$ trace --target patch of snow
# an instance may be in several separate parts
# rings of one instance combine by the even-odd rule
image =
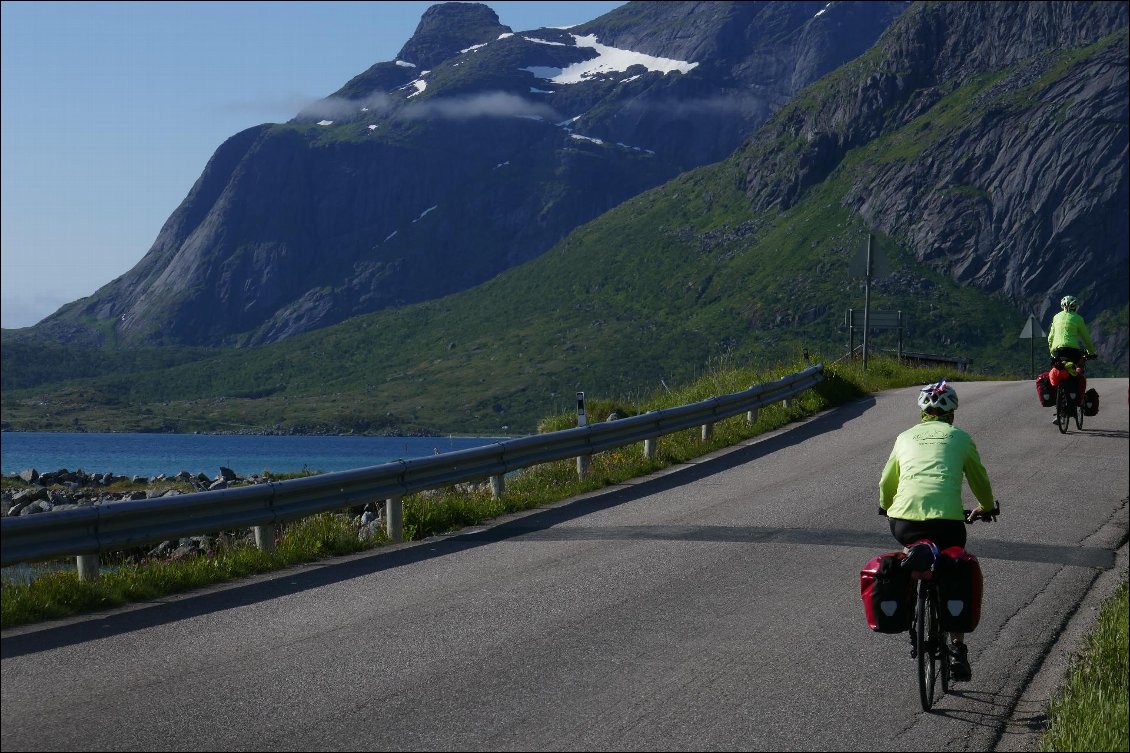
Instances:
[[[361,106],[361,112],[368,112],[369,110],[369,108],[363,106],[362,108]]]
[[[621,81],[621,83],[628,83],[637,79],[641,78],[641,75],[635,75]]]
[[[427,84],[423,81],[418,79],[411,82],[409,84],[415,86],[416,91],[408,96],[408,99],[418,95],[426,90]]]
[[[331,125],[334,121],[330,120],[322,120],[317,123],[318,125],[323,126],[327,126]]]
[[[698,63],[658,57],[599,44],[596,35],[579,36],[572,35],[577,47],[591,48],[599,54],[593,59],[573,64],[564,69],[534,66],[521,69],[529,71],[538,77],[560,84],[580,83],[597,76],[625,71],[633,65],[643,65],[647,70],[666,74],[675,71],[686,73],[697,67]]]
[[[514,36],[514,33],[510,32],[508,32],[500,34],[496,41],[499,40],[509,37]]]
[[[824,13],[830,7],[832,3],[830,2],[814,15],[814,18],[818,17]]]
[[[378,128],[378,125],[372,124],[368,125],[368,127],[369,130],[374,130]]]
[[[479,44],[473,45],[467,48],[460,50],[460,53],[463,54],[470,52],[475,51],[484,47],[490,43],[483,43]]]
[[[531,37],[524,36],[523,39],[532,42],[540,44],[555,46],[569,46],[562,42],[557,42]]]
[[[397,59],[394,61],[395,65],[402,67],[407,67],[414,68],[418,67],[416,65],[408,62]]]
[[[386,242],[396,236],[398,232],[399,231],[395,230],[385,238],[383,242]]]
[[[570,134],[570,138],[588,141],[600,145],[604,144],[603,140],[595,138],[585,136],[577,134]]]
[[[539,89],[534,87],[530,87],[530,93],[547,94],[553,94],[554,92],[546,90]]]

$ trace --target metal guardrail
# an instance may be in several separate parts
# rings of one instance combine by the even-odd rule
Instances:
[[[379,465],[271,483],[145,500],[118,502],[63,511],[0,519],[0,566],[72,555],[78,556],[80,575],[92,565],[82,557],[188,536],[242,528],[255,528],[260,546],[270,547],[260,538],[260,528],[270,532],[275,524],[353,505],[386,500],[391,537],[403,495],[489,477],[497,493],[501,493],[503,474],[533,465],[574,457],[580,458],[642,440],[654,452],[654,440],[663,435],[702,425],[704,437],[715,422],[793,397],[823,381],[823,364],[817,364],[802,371],[743,391],[669,409],[544,434],[522,437],[444,454],[390,462]],[[93,560],[93,577],[97,576],[97,559]]]
[[[965,357],[909,352],[900,352],[899,358],[904,362],[927,366],[941,365],[954,367],[960,373],[968,372],[972,359]]]

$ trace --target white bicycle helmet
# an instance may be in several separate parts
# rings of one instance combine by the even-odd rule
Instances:
[[[925,413],[936,416],[955,411],[958,406],[958,398],[955,390],[944,379],[937,383],[926,386],[920,391],[917,402],[919,408]]]
[[[1076,297],[1069,295],[1062,297],[1060,304],[1063,311],[1078,311],[1079,303]]]

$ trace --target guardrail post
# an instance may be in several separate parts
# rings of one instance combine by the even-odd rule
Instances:
[[[713,423],[707,423],[702,425],[701,430],[701,437],[702,441],[708,441],[712,438],[713,434]]]
[[[746,420],[747,424],[753,424],[757,422],[759,414],[759,408],[755,408],[748,411],[746,415]]]
[[[99,573],[99,557],[96,553],[92,555],[76,555],[76,566],[78,571],[79,579],[83,581],[90,581],[97,580]]]
[[[578,477],[580,480],[584,480],[588,475],[591,459],[591,455],[582,455],[577,457],[576,461]]]
[[[497,499],[503,497],[505,486],[504,474],[498,474],[490,476],[490,483],[492,498]]]
[[[258,526],[254,526],[253,529],[256,547],[263,552],[270,553],[275,550],[275,526],[272,522]]]
[[[649,438],[644,440],[643,449],[644,456],[649,460],[654,460],[656,456],[657,446],[657,438]]]
[[[403,501],[402,497],[386,498],[385,505],[386,533],[391,541],[398,542],[403,539]]]
[[[793,404],[793,398],[790,397],[783,400],[783,405],[786,410],[791,408]]]

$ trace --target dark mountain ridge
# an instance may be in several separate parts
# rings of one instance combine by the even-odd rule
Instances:
[[[1128,144],[1126,3],[1011,3],[951,2],[915,4],[867,55],[828,78],[818,93],[791,102],[747,150],[747,189],[754,208],[788,207],[809,187],[825,180],[850,152],[896,131],[915,128],[855,169],[855,183],[843,201],[871,227],[906,241],[919,260],[952,276],[957,282],[1004,296],[1045,318],[1058,309],[1059,297],[1069,293],[1082,297],[1091,315],[1125,306],[1128,280]],[[983,109],[954,93],[980,78],[975,97],[992,105]],[[976,122],[965,122],[958,114],[975,114]],[[1115,340],[1126,341],[1124,321]]]
[[[376,64],[287,124],[257,126],[234,136],[219,148],[181,206],[169,218],[149,252],[133,269],[87,298],[68,305],[26,333],[60,342],[106,345],[251,345],[272,342],[367,312],[450,295],[542,254],[572,229],[631,197],[693,167],[725,158],[799,88],[867,49],[904,7],[904,2],[634,2],[572,30],[545,29],[515,34],[484,4],[444,3],[430,7],[395,61]]]

